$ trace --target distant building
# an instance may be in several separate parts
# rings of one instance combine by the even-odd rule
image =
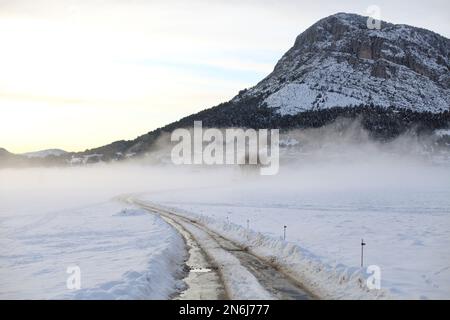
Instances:
[[[89,154],[91,155],[86,155],[79,157],[71,156],[73,157],[69,160],[68,161],[71,166],[75,166],[86,165],[90,163],[94,163],[101,162],[103,157],[103,154]]]

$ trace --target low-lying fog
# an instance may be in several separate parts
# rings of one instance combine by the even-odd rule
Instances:
[[[422,190],[426,192],[433,190],[450,190],[450,160],[447,153],[436,149],[431,138],[418,138],[413,135],[404,135],[388,143],[376,142],[371,141],[366,132],[357,125],[351,125],[342,130],[338,124],[324,128],[290,132],[280,136],[280,168],[278,174],[271,176],[261,176],[254,166],[224,165],[174,165],[170,163],[170,147],[166,136],[161,140],[159,149],[146,158],[130,162],[106,164],[102,163],[84,166],[49,168],[0,169],[0,215],[6,215],[33,212],[37,210],[56,210],[60,208],[82,205],[86,203],[105,201],[112,197],[125,193],[159,192],[173,189],[178,190],[227,185],[240,185],[254,182],[253,188],[264,186],[278,192],[283,189],[322,192],[329,190],[336,190],[348,192],[348,197],[352,197],[352,192],[375,189],[386,190]]]
[[[281,137],[282,147],[279,173],[273,176],[262,176],[253,167],[239,166],[209,166],[187,165],[176,166],[164,161],[160,165],[154,158],[125,163],[95,164],[87,166],[56,168],[0,169],[0,246],[4,247],[2,257],[8,267],[0,271],[0,277],[13,277],[13,256],[21,254],[22,246],[14,247],[18,236],[14,231],[22,226],[44,221],[47,213],[55,213],[100,204],[122,194],[141,194],[151,200],[222,218],[235,214],[231,207],[241,207],[233,221],[245,226],[245,215],[253,216],[260,211],[260,225],[253,224],[257,231],[272,234],[272,226],[278,223],[277,219],[291,219],[290,234],[297,233],[293,229],[298,222],[298,232],[305,232],[304,227],[316,233],[293,239],[299,244],[327,258],[326,261],[336,261],[352,266],[358,265],[358,241],[364,234],[357,231],[381,220],[390,221],[371,231],[371,240],[380,242],[377,254],[392,252],[391,256],[373,260],[386,264],[390,288],[406,288],[418,298],[424,291],[426,297],[433,297],[433,292],[438,292],[437,297],[449,297],[448,278],[450,280],[448,247],[450,243],[450,164],[441,160],[447,156],[433,149],[433,141],[406,135],[388,143],[372,142],[364,133],[357,130],[343,132],[326,129],[290,132],[289,138]],[[406,260],[411,259],[423,249],[425,262],[421,262],[421,269],[396,268],[397,249],[403,253]],[[354,253],[342,254],[342,247],[335,247],[340,240],[351,247],[356,240]],[[396,249],[388,243],[394,241],[400,242],[409,236],[415,239],[410,244],[404,243]],[[345,234],[344,229],[350,218],[344,216],[346,211],[352,212],[351,225]],[[289,208],[289,213],[278,212],[273,208]],[[439,274],[439,279],[429,279],[429,274]],[[158,154],[159,160],[166,149],[162,148]],[[311,219],[315,219],[311,227],[306,225]],[[324,244],[320,239],[326,239],[330,246]],[[365,218],[366,212],[370,212],[370,219]],[[339,218],[333,220],[334,211]],[[264,213],[264,207],[272,208]],[[447,281],[446,285],[435,281]],[[416,247],[422,242],[423,248]]]

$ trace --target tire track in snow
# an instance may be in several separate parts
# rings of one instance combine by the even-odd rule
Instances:
[[[153,213],[169,219],[190,234],[200,246],[211,260],[217,264],[227,292],[229,297],[233,299],[272,299],[295,300],[303,300],[314,299],[314,297],[301,287],[298,283],[275,267],[249,252],[244,248],[210,230],[196,221],[177,214],[172,212],[128,197],[127,201]]]
[[[177,294],[172,298],[176,300],[200,300],[204,299],[217,300],[223,300],[228,298],[221,276],[218,271],[218,267],[211,261],[203,250],[189,232],[188,232],[180,225],[168,217],[162,216],[160,217],[162,218],[182,235],[188,248],[189,257],[186,262],[186,266],[188,269],[188,275],[182,280],[187,284],[188,288]]]

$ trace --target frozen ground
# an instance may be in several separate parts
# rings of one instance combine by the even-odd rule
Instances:
[[[13,210],[0,206],[0,299],[168,299],[183,283],[179,280],[182,276],[181,268],[185,254],[184,242],[178,233],[158,217],[115,201],[74,206],[58,207],[48,201],[46,210],[41,199],[39,209],[33,207],[33,200],[40,201],[30,196],[17,203]],[[70,275],[65,270],[72,266],[79,266],[81,271],[81,290],[67,290],[66,281]],[[10,197],[8,204],[12,205]],[[67,203],[72,202],[68,197]]]
[[[450,171],[448,167],[424,167],[420,164],[394,164],[388,169],[378,163],[363,165],[340,165],[338,172],[332,165],[320,167],[320,173],[315,166],[304,166],[284,176],[273,178],[256,177],[237,182],[232,186],[193,189],[180,191],[162,192],[141,196],[145,200],[175,209],[188,215],[200,217],[204,223],[213,229],[242,243],[261,247],[258,252],[264,255],[277,257],[281,263],[287,265],[301,261],[297,266],[307,271],[303,276],[326,286],[318,289],[328,297],[341,298],[365,298],[348,285],[339,287],[340,277],[357,273],[360,263],[360,242],[363,237],[366,244],[364,265],[377,265],[381,267],[382,289],[389,293],[384,297],[416,299],[450,298],[450,184]],[[287,242],[297,245],[297,249],[289,247],[281,240],[284,225],[287,225]],[[338,273],[337,278],[330,282],[328,275],[318,274],[317,269]],[[253,231],[261,233],[264,237],[264,246]],[[249,240],[246,231],[248,221],[251,230]],[[296,260],[292,258],[294,252],[298,256]],[[314,267],[309,266],[309,262],[314,262]]]

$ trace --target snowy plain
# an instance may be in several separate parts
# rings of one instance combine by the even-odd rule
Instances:
[[[0,299],[167,299],[185,286],[181,280],[184,276],[183,266],[186,255],[185,243],[181,236],[159,217],[125,204],[113,197],[124,189],[143,186],[137,179],[138,172],[142,179],[142,168],[127,169],[126,175],[118,174],[117,168],[100,167],[92,168],[4,170],[0,172]],[[66,268],[78,266],[81,272],[81,287],[78,291],[68,289],[66,283],[70,275]]]
[[[437,167],[416,163],[393,162],[387,168],[384,163],[373,162],[362,164],[352,163],[342,164],[307,165],[274,178],[253,177],[238,181],[232,186],[163,192],[141,196],[145,200],[171,209],[197,219],[214,230],[244,245],[256,247],[254,252],[267,256],[274,256],[282,266],[292,264],[297,268],[308,269],[307,263],[315,263],[309,270],[300,276],[324,283],[310,289],[327,298],[371,298],[355,288],[360,272],[366,273],[366,269],[360,269],[360,244],[363,237],[365,242],[364,266],[377,265],[381,270],[381,292],[373,292],[373,298],[431,299],[450,299],[450,293],[450,172],[449,167]],[[335,277],[332,283],[325,284],[329,276]],[[285,224],[287,241],[282,240]],[[328,271],[318,275],[317,268]],[[298,260],[291,258],[298,250]]]
[[[281,161],[279,175],[260,177],[258,171],[234,167],[178,167],[145,163],[103,164],[84,167],[0,170],[0,298],[45,299],[59,298],[78,299],[167,299],[183,288],[182,269],[186,253],[183,240],[175,230],[160,219],[118,201],[118,196],[127,194],[196,218],[212,229],[237,242],[250,246],[255,253],[275,259],[306,282],[312,282],[319,296],[340,299],[381,298],[430,299],[450,299],[450,169],[449,163],[435,163],[428,155],[415,157],[412,153],[422,154],[410,140],[403,140],[382,148],[373,144],[348,144],[348,137],[342,136],[343,143],[315,140],[311,144],[318,150],[304,149],[305,144],[288,144],[301,149],[301,153],[284,152],[286,159]],[[361,237],[366,243],[364,265],[378,265],[381,269],[381,292],[367,294],[359,289]],[[79,264],[82,273],[81,290],[68,292],[66,267]],[[287,226],[287,241],[282,240],[283,225]]]

